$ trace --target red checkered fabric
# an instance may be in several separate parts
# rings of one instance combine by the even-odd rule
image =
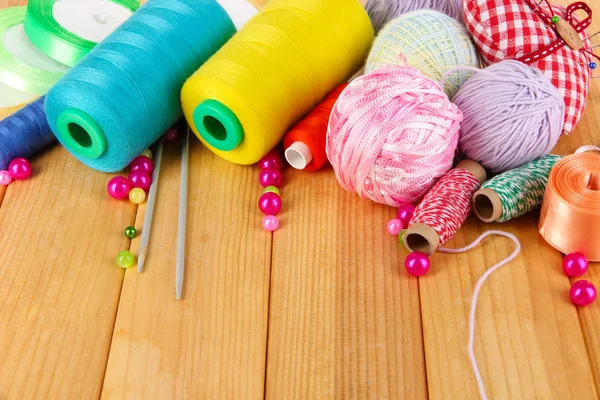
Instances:
[[[532,53],[557,39],[556,31],[534,12],[530,2],[526,0],[464,0],[465,12],[465,21],[485,61],[490,64],[499,62],[505,59],[516,59]],[[593,58],[582,50],[576,51],[565,45],[556,52],[540,60],[528,64],[543,72],[551,81],[563,96],[565,101],[565,118],[564,133],[569,134],[578,122],[584,110],[589,87],[591,71],[588,65]],[[552,11],[561,18],[566,19],[566,7],[552,5]],[[584,31],[580,34],[584,40],[584,48],[591,49],[588,33]],[[539,6],[547,15],[552,15],[547,5],[544,3]]]

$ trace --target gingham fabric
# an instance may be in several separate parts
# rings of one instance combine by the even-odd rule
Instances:
[[[557,33],[536,14],[528,0],[464,0],[465,12],[465,21],[485,61],[490,64],[499,62],[505,59],[517,59],[532,53],[549,44],[557,38]],[[565,101],[565,118],[564,133],[569,134],[578,122],[584,110],[589,87],[591,71],[588,65],[593,58],[581,50],[577,51],[565,45],[553,54],[529,64],[543,72],[551,81],[563,96]],[[566,20],[566,7],[552,4],[553,13]],[[584,31],[580,34],[584,42],[584,48],[591,49],[588,33]],[[544,3],[539,6],[548,16],[552,15],[547,5]]]

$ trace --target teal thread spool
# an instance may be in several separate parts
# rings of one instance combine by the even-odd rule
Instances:
[[[61,143],[76,157],[85,164],[100,171],[113,172],[122,170],[138,155],[155,141],[182,116],[179,94],[185,80],[229,39],[236,31],[234,24],[225,9],[215,0],[150,0],[85,57],[50,90],[46,99],[46,110],[50,127]]]
[[[543,200],[545,190],[551,170],[561,157],[554,155],[549,155],[528,163],[519,168],[500,174],[484,183],[479,191],[473,195],[473,208],[479,219],[485,222],[506,222],[523,215],[541,205]]]

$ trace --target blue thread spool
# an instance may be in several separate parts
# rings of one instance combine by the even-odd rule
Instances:
[[[55,140],[54,136],[48,125],[44,108],[44,97],[42,97],[18,111],[14,114],[0,121],[0,170],[4,170],[13,159],[19,157],[28,157],[40,150]]]
[[[214,0],[149,0],[128,20],[118,28],[83,59],[53,87],[47,95],[46,108],[49,124],[59,141],[78,159],[92,168],[106,172],[121,171],[138,155],[155,141],[183,115],[180,103],[180,91],[186,79],[227,41],[237,31],[227,12]]]

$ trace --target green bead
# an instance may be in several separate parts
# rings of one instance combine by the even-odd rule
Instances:
[[[560,20],[561,19],[557,16],[553,16],[551,20],[553,24],[557,24]]]
[[[278,194],[276,195],[280,195],[279,189],[277,187],[273,186],[268,186],[263,190],[263,194],[268,192],[272,192]]]
[[[133,266],[134,262],[134,258],[133,254],[129,251],[128,250],[124,250],[119,253],[116,259],[117,264],[121,267],[125,269],[130,267]]]
[[[134,226],[129,226],[125,229],[124,233],[127,238],[132,239],[137,235],[137,231]]]
[[[404,236],[407,230],[405,229],[401,231],[398,236],[398,240],[401,244],[405,245],[404,238]]]

